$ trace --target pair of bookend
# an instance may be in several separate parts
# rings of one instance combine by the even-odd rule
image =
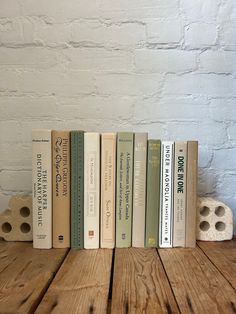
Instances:
[[[0,213],[0,237],[7,241],[32,241],[33,237],[32,230],[32,197],[25,195],[15,195],[10,198],[9,204],[9,208],[4,211],[5,212]]]
[[[231,240],[233,236],[233,213],[231,209],[226,205],[224,203],[209,197],[198,198],[197,215],[197,240],[208,241],[218,241]]]

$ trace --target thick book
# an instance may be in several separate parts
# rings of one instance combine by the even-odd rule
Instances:
[[[160,208],[159,241],[159,246],[164,248],[167,247],[172,247],[173,222],[173,159],[174,153],[173,155],[174,142],[170,141],[162,141],[161,166],[161,175],[160,204]]]
[[[70,132],[66,130],[52,130],[52,157],[53,169],[52,173],[53,181],[52,179],[53,185],[53,248],[66,248],[70,247]]]
[[[84,249],[94,249],[99,248],[99,237],[100,203],[100,134],[95,132],[89,132],[84,134]]]
[[[186,247],[196,247],[196,219],[197,197],[197,193],[198,171],[198,141],[188,141],[187,146],[187,188],[186,211],[186,244],[185,242]]]
[[[116,133],[103,133],[101,136],[101,220],[100,227],[101,225],[100,238],[100,248],[114,248],[115,244],[115,202],[116,168]]]
[[[52,143],[51,140],[51,130],[33,130],[32,133],[32,187],[33,209],[33,247],[41,249],[50,249],[52,246],[52,188],[51,190],[52,182],[52,171],[51,148]]]
[[[187,184],[186,180],[187,160],[187,142],[181,141],[177,141],[174,145],[174,156],[175,154],[174,161],[174,199],[173,222],[173,247],[185,247],[185,235],[186,213],[186,190]]]
[[[117,175],[116,210],[116,247],[120,248],[131,247],[131,238],[132,232],[131,228],[132,218],[132,196],[133,174],[133,132],[119,132],[117,136]]]
[[[134,133],[134,155],[133,178],[133,214],[132,237],[132,247],[144,247],[145,243],[145,220],[146,198],[146,170],[147,148],[147,143],[148,133]]]
[[[71,247],[77,249],[84,249],[84,131],[73,130],[71,133]]]
[[[157,247],[159,243],[159,219],[160,197],[160,176],[161,154],[161,140],[148,140],[148,146],[147,169],[147,192],[146,215],[146,223],[145,246],[148,247]]]

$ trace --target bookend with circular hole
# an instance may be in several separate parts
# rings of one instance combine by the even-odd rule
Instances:
[[[17,196],[12,196],[9,202],[9,208],[4,211],[5,212],[0,213],[0,237],[7,241],[32,241],[33,237],[32,228],[32,197],[24,195],[15,195]]]
[[[218,241],[231,240],[233,236],[233,213],[231,209],[226,205],[224,203],[209,197],[198,197],[197,216],[197,228],[196,232],[197,240],[208,241]]]

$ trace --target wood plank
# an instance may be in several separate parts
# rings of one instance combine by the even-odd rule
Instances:
[[[201,248],[211,261],[236,290],[236,240],[231,240],[233,241],[213,242],[202,242],[198,241],[198,246]]]
[[[127,249],[115,249],[115,258],[113,284],[112,295],[112,313],[179,313],[179,311],[168,281],[156,249],[144,249],[131,248]]]
[[[112,250],[104,249],[100,249],[96,250],[71,250],[39,306],[36,311],[36,313],[74,313],[106,313],[108,300],[112,260]]]
[[[49,250],[43,250],[33,249],[32,243],[22,242],[7,242],[1,241],[0,244],[0,313],[33,313],[35,309],[41,300],[43,295],[48,287],[58,269],[63,261],[66,254],[67,254],[67,250],[57,250],[53,249]]]
[[[217,314],[236,313],[236,292],[228,282],[198,247],[194,249],[167,249],[159,250],[159,252],[174,293],[180,309],[181,313],[212,313]]]

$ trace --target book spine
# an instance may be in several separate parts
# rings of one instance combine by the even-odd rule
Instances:
[[[41,249],[50,249],[52,246],[52,199],[51,194],[52,192],[51,187],[52,175],[51,146],[51,130],[32,130],[32,174],[33,208],[33,247]]]
[[[133,191],[133,215],[132,238],[132,247],[144,247],[145,237],[145,219],[146,197],[146,170],[147,148],[147,141],[148,133],[135,133],[134,138],[134,160]]]
[[[159,218],[160,196],[160,174],[161,152],[161,140],[148,140],[148,151],[147,174],[147,197],[146,220],[146,226],[145,247],[157,247],[159,242]]]
[[[174,162],[174,194],[173,227],[173,247],[185,247],[185,229],[186,207],[186,180],[187,158],[187,142],[175,142],[174,149],[175,153]]]
[[[133,172],[133,133],[129,132],[119,132],[117,139],[117,194],[116,203],[116,247],[120,248],[125,247],[131,247],[131,238],[132,204],[132,194]]]
[[[84,248],[89,249],[94,249],[99,248],[99,223],[100,215],[99,211],[100,207],[100,137],[99,133],[85,133],[84,140],[84,199]]]
[[[172,235],[173,231],[172,229],[173,225],[172,221],[173,211],[173,142],[162,142],[161,166],[161,191],[160,196],[161,194],[160,211],[160,228],[159,247],[172,247]]]
[[[187,146],[187,184],[186,217],[186,247],[196,247],[196,216],[197,200],[197,196],[198,162],[198,141],[188,141]]]
[[[83,215],[84,199],[84,131],[71,131],[71,247],[77,249],[82,249],[84,246],[84,234],[83,225],[84,219]]]
[[[115,244],[115,189],[116,155],[116,133],[104,133],[101,137],[101,225],[101,239],[100,244],[101,248],[114,248]]]
[[[53,175],[53,237],[53,248],[65,248],[70,247],[70,131],[62,131],[52,130],[52,147],[53,169],[52,173]]]

